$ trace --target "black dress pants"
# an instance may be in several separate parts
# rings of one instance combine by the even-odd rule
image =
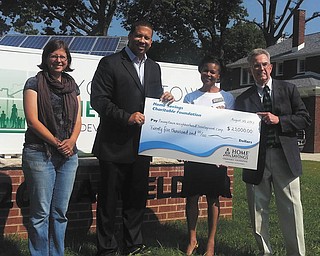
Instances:
[[[143,244],[142,232],[141,231],[146,204],[148,189],[148,184],[150,161],[150,157],[138,156],[137,160],[133,163],[127,164],[110,162],[99,160],[101,177],[98,194],[97,209],[97,245],[98,251],[97,255],[111,255],[118,250],[118,243],[115,237],[116,210],[118,201],[121,196],[122,204],[123,236],[124,246],[128,249]]]

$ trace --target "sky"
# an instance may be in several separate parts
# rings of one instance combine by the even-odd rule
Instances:
[[[259,23],[262,19],[262,9],[257,0],[244,0],[244,7],[246,7],[249,15],[249,19],[255,18]],[[313,12],[318,11],[320,12],[320,7],[319,0],[305,0],[299,8],[306,11],[306,18],[312,16]],[[112,22],[108,32],[110,36],[127,36],[128,32],[125,29],[121,28],[120,21],[115,19]],[[320,32],[320,16],[305,24],[306,25],[306,34],[310,34]],[[278,0],[277,12],[282,13],[283,7],[287,0]],[[291,19],[286,28],[285,31],[286,34],[291,35],[292,33],[292,27],[293,19]]]

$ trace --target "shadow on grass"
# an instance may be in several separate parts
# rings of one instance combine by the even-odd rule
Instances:
[[[144,242],[151,250],[153,256],[158,255],[164,255],[168,256],[173,255],[183,255],[186,245],[186,241],[187,235],[184,231],[185,223],[176,221],[169,223],[160,223],[157,218],[151,210],[147,208],[146,215],[154,222],[145,222],[143,225],[143,232]],[[73,231],[68,231],[66,239],[66,255],[90,256],[94,256],[96,252],[96,237],[94,233],[85,234],[85,232]],[[116,237],[120,248],[122,248],[122,226],[119,225],[116,232]],[[169,251],[171,253],[165,253]]]
[[[67,231],[65,245],[66,251],[65,255],[67,256],[71,255],[84,256],[94,256],[96,253],[96,237],[95,233],[87,233],[82,231],[84,230],[74,230],[72,231]]]
[[[144,235],[146,244],[152,248],[155,253],[152,255],[185,255],[185,251],[188,243],[187,225],[185,220],[183,221],[176,221],[164,223],[146,223],[144,226]],[[244,232],[245,228],[243,227],[234,226],[232,221],[223,219],[219,223],[216,238],[216,242],[215,251],[217,256],[253,256],[257,254],[254,251],[254,242],[252,238],[248,245],[246,241],[248,237]],[[207,218],[203,218],[198,220],[197,230],[199,247],[195,255],[202,255],[206,252],[207,236]],[[159,252],[161,249],[173,251],[173,254],[167,254]],[[239,232],[238,238],[230,239],[236,232]],[[242,233],[242,239],[238,240]],[[234,228],[239,231],[234,232]]]
[[[163,223],[159,222],[156,217],[150,209],[147,209],[146,213],[153,222],[144,222],[143,229],[144,242],[150,249],[153,256],[176,256],[185,255],[185,250],[187,246],[188,240],[186,221],[175,221]],[[254,242],[246,227],[240,226],[229,220],[225,220],[221,219],[218,226],[216,241],[216,254],[219,256],[252,256],[256,255],[253,249],[254,247]],[[94,233],[89,233],[78,231],[68,231],[66,241],[66,256],[76,255],[79,256],[94,256],[96,252],[96,237]],[[206,252],[207,234],[207,223],[206,218],[201,218],[198,223],[198,237],[199,247],[195,255],[202,255]],[[122,242],[122,230],[121,225],[117,230],[116,237],[121,248]],[[250,238],[248,242],[248,235],[250,235]]]
[[[29,255],[28,253],[27,244],[27,240],[22,239],[15,235],[11,235],[6,237],[1,241],[0,242],[0,256],[25,256]]]
[[[226,243],[222,242],[217,242],[215,251],[216,253],[216,255],[223,256],[253,256],[257,255],[256,253],[248,251],[248,248],[244,247],[246,248],[239,249],[228,247],[230,246]]]
[[[228,220],[220,219],[217,232],[216,241],[216,254],[219,256],[250,256],[257,255],[257,246],[253,237],[247,209],[245,189],[245,185],[241,180],[241,172],[236,169],[234,179],[234,189],[233,212],[232,220]],[[318,193],[320,176],[320,163],[311,161],[303,161],[304,174],[301,179],[302,199],[304,207],[304,212],[306,240],[306,248],[309,255],[320,255],[320,246],[319,239],[320,235],[319,214],[320,202]],[[150,247],[153,256],[179,256],[183,255],[187,244],[187,229],[185,221],[175,221],[164,223],[159,223],[156,218],[154,223],[145,223],[143,228],[145,241],[146,245]],[[87,234],[86,230],[82,231],[74,232],[67,231],[65,256],[94,256],[96,252],[96,239],[95,234]],[[285,251],[283,239],[279,227],[277,213],[273,199],[270,206],[270,222],[271,242],[275,251],[274,256],[285,256]],[[4,238],[4,242],[0,248],[0,256],[28,256],[27,247],[27,240],[21,239],[17,236],[9,236]],[[199,219],[198,228],[198,237],[200,245],[197,256],[202,255],[205,251],[207,232],[207,226],[206,219]],[[149,209],[146,214],[152,214]],[[117,237],[121,238],[120,232]]]

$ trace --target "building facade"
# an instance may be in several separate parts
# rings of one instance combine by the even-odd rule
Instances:
[[[305,10],[298,10],[295,14],[293,24],[293,34],[291,38],[285,39],[278,43],[267,48],[271,56],[271,62],[273,65],[272,77],[281,80],[287,80],[296,85],[307,108],[313,121],[312,125],[305,132],[306,145],[303,148],[303,152],[316,153],[320,153],[320,126],[318,120],[320,120],[320,33],[314,33],[309,35],[305,35]],[[228,65],[229,72],[228,78],[223,88],[230,91],[235,97],[254,84],[254,80],[248,71],[248,65],[246,57]]]

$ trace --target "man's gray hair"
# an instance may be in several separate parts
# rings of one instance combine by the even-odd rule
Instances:
[[[254,59],[257,55],[261,55],[262,54],[266,55],[270,63],[270,55],[268,51],[262,48],[255,48],[257,49],[253,49],[249,54],[247,58],[247,60],[249,64],[249,65],[253,64]]]

